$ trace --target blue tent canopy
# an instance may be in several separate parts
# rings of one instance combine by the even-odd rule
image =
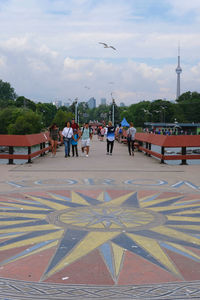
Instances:
[[[121,122],[121,126],[124,127],[129,127],[130,126],[126,119],[127,118],[123,118],[123,120]]]

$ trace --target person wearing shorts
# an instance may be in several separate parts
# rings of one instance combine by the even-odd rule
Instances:
[[[59,129],[56,124],[57,123],[53,123],[51,127],[49,129],[49,134],[51,146],[52,157],[55,157],[56,155],[57,145],[59,140],[59,136],[61,138],[59,131]]]
[[[90,144],[90,140],[92,139],[92,134],[88,123],[85,123],[85,126],[83,128],[81,138],[81,144],[82,152],[83,154],[86,149],[86,157],[88,157]]]

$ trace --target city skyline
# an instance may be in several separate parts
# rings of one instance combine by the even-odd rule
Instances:
[[[66,103],[68,98],[90,99],[94,97],[99,105],[101,98],[106,98],[109,103],[111,92],[118,105],[123,102],[127,105],[144,100],[166,99],[171,100],[176,100],[177,76],[174,70],[177,66],[177,45],[179,40],[181,45],[181,66],[185,72],[181,77],[181,93],[188,91],[199,91],[200,65],[199,49],[200,45],[199,33],[200,19],[200,3],[196,0],[192,0],[188,3],[184,3],[180,0],[166,0],[162,1],[150,0],[124,0],[104,0],[100,1],[92,0],[57,0],[53,1],[47,0],[1,0],[0,5],[0,79],[9,82],[14,88],[17,94],[24,96],[34,101],[48,102],[57,98]],[[109,47],[105,48],[100,43],[106,43]],[[109,48],[112,45],[116,50]]]

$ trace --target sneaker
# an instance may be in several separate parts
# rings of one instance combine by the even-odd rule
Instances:
[[[112,153],[109,154],[112,156]]]
[[[107,152],[106,155],[109,155],[109,152]]]
[[[88,154],[86,154],[86,157],[88,157]]]
[[[69,157],[67,156],[69,155],[65,155],[65,158]]]

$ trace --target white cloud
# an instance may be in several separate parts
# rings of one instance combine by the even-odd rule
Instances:
[[[169,2],[172,8],[172,12],[176,15],[184,15],[192,12],[193,14],[194,12],[198,14],[200,13],[200,4],[199,0],[181,1],[183,0],[168,0],[168,4]]]
[[[28,41],[27,37],[23,37],[17,38],[18,37],[13,37],[11,38],[10,38],[3,43],[1,43],[3,47],[4,47],[9,50],[15,50],[13,51],[20,50],[24,50],[28,48]]]
[[[192,67],[191,70],[191,71],[194,75],[195,76],[200,77],[200,61],[197,65]]]
[[[42,0],[10,0],[0,2],[0,32],[1,36],[0,49],[0,78],[10,82],[15,88],[17,93],[36,100],[47,100],[60,97],[62,100],[78,96],[81,100],[93,96],[98,99],[102,97],[109,98],[111,92],[115,93],[118,102],[124,101],[128,104],[134,101],[146,99],[166,98],[174,99],[176,91],[176,77],[175,70],[177,63],[177,52],[178,40],[181,44],[181,62],[183,69],[181,77],[181,90],[199,90],[200,67],[199,62],[200,35],[199,30],[200,0],[192,0],[185,2],[181,0],[166,0],[165,3],[170,5],[167,17],[164,10],[149,22],[147,15],[145,1],[119,0],[114,1],[108,0],[97,1],[93,0]],[[117,51],[110,49],[104,49],[98,42],[105,42],[116,47]],[[85,85],[90,86],[90,90],[83,89]],[[154,16],[154,11],[148,11],[148,14]],[[140,10],[137,10],[136,3],[140,4]],[[114,84],[110,85],[111,80]]]
[[[0,56],[0,67],[5,67],[6,65],[6,57],[2,56]]]

